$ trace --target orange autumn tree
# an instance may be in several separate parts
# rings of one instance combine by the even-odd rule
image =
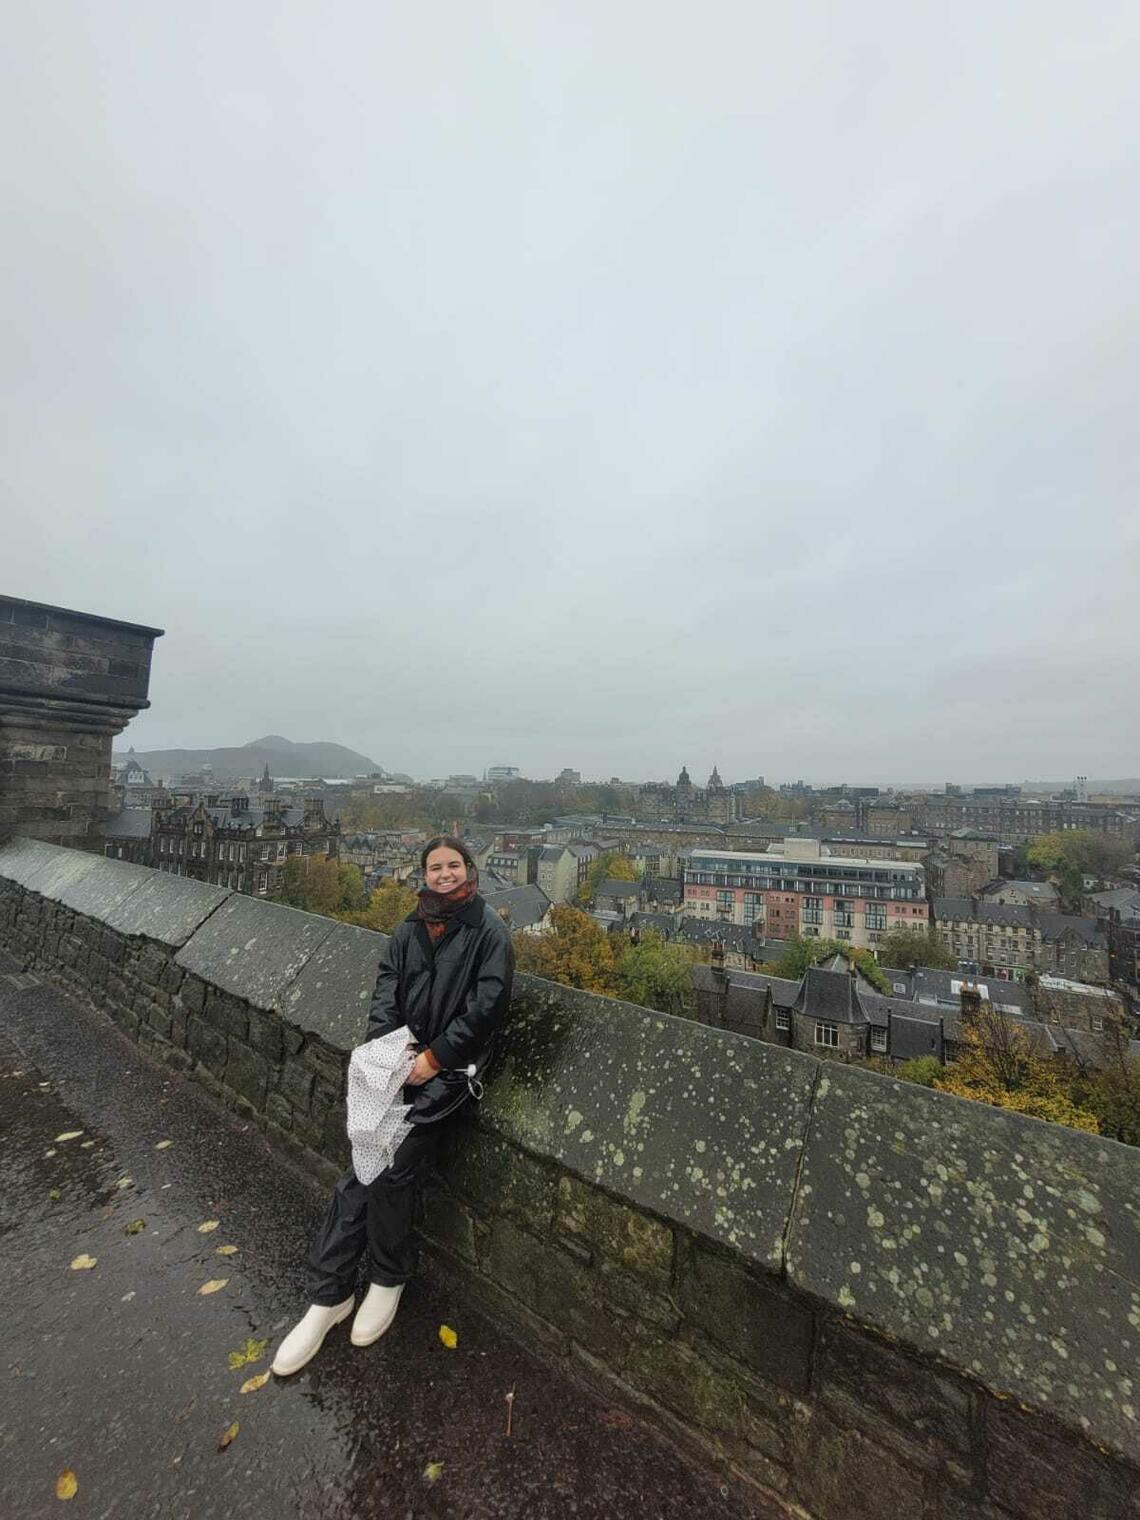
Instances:
[[[994,1009],[992,1005],[983,1001],[977,1010],[963,1015],[960,1054],[934,1082],[934,1086],[943,1091],[1091,1133],[1100,1133],[1096,1115],[1076,1104],[1063,1085],[1053,1064],[1034,1050],[1026,1030]]]
[[[514,938],[518,969],[579,989],[611,996],[618,996],[617,961],[614,945],[609,935],[587,914],[567,904],[556,904],[550,912],[551,932],[541,935],[516,934]]]

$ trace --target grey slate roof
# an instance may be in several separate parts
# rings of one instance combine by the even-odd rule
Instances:
[[[596,895],[599,898],[622,899],[637,898],[641,892],[641,884],[635,881],[631,882],[613,879],[607,879],[598,887]]]
[[[671,878],[659,877],[646,878],[644,885],[647,899],[651,901],[680,903],[682,899],[682,887],[680,881]]]
[[[852,1024],[865,1022],[864,1016],[854,995],[854,978],[846,971],[832,971],[813,966],[805,973],[795,1005],[800,1010],[815,1018]]]
[[[147,808],[124,809],[107,819],[105,833],[108,840],[146,839],[150,835],[151,815]]]
[[[1016,889],[1037,903],[1052,903],[1058,901],[1060,895],[1057,889],[1052,883],[1032,880],[1011,880],[997,879],[985,885],[979,895],[983,896],[1010,888]]]
[[[495,910],[506,907],[510,914],[510,928],[523,929],[541,921],[550,907],[550,900],[536,884],[518,886],[508,886],[502,890],[481,893],[487,903]]]

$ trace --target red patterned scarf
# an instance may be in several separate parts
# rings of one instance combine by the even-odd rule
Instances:
[[[468,879],[458,887],[447,893],[438,893],[426,886],[419,890],[416,915],[424,924],[433,943],[439,940],[445,932],[449,922],[475,895],[478,889],[478,872],[474,866],[468,868]]]

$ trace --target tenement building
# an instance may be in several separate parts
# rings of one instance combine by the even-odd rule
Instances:
[[[151,837],[151,862],[158,870],[190,877],[257,896],[274,894],[285,862],[295,855],[339,855],[340,823],[327,818],[321,800],[310,800],[302,806],[291,806],[287,801],[270,799],[261,806],[251,806],[248,796],[238,795],[223,803],[215,796],[154,810]]]
[[[1032,903],[1000,903],[976,897],[940,897],[933,904],[934,926],[943,944],[965,965],[977,967],[986,974],[1022,979],[1029,971],[1054,973],[1081,981],[1104,982],[1108,977],[1108,940],[1093,918],[1059,913]]]
[[[693,848],[683,866],[684,911],[689,914],[753,927],[757,938],[785,939],[797,934],[811,938],[831,938],[872,949],[886,933],[901,929],[927,929],[929,918],[923,868],[915,863],[869,858],[838,857],[824,854],[819,841],[797,838],[764,854]]]

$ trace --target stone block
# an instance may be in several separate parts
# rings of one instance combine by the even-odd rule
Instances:
[[[1135,1341],[1140,1312],[1140,1236],[1136,1152],[1128,1146],[855,1068],[829,1064],[819,1082],[786,1253],[790,1282],[925,1355],[943,1358],[992,1389],[1049,1412],[1104,1446],[1125,1455],[1140,1451],[1140,1402],[1125,1389],[1121,1347]]]
[[[915,1464],[936,1468],[948,1463],[956,1480],[963,1483],[981,1475],[976,1449],[975,1392],[963,1381],[838,1319],[828,1319],[821,1329],[816,1356],[814,1384],[817,1397],[845,1424],[854,1424],[885,1445],[905,1444]]]
[[[207,985],[195,976],[185,976],[179,994],[183,1008],[193,1014],[202,1014],[206,1004]]]
[[[682,1320],[676,1304],[666,1291],[656,1291],[644,1277],[618,1269],[607,1267],[603,1264],[598,1271],[597,1277],[601,1292],[605,1300],[640,1320],[671,1334],[676,1331]]]
[[[987,1453],[987,1491],[990,1498],[1019,1520],[1057,1520],[1063,1516],[1079,1516],[1081,1520],[1133,1520],[1140,1515],[1140,1472],[1109,1461],[1091,1445],[1003,1402],[987,1399],[984,1424]]]
[[[291,1110],[307,1113],[309,1109],[314,1082],[314,1074],[302,1065],[294,1061],[287,1061],[280,1070],[277,1077],[277,1090],[282,1098],[289,1106]]]
[[[627,1337],[623,1334],[613,1313],[602,1300],[592,1274],[560,1253],[552,1244],[540,1240],[518,1227],[511,1219],[501,1217],[493,1221],[486,1244],[483,1267],[494,1282],[519,1299],[523,1305],[617,1369],[622,1366],[627,1350]]]
[[[559,1177],[554,1227],[585,1239],[605,1261],[666,1284],[671,1274],[673,1257],[673,1234],[669,1227],[571,1176]]]
[[[818,1063],[811,1057],[523,975],[518,977],[501,1049],[480,1114],[481,1124],[657,1216],[734,1247],[778,1271]]]
[[[275,1013],[264,1013],[254,1010],[249,1013],[248,1033],[247,1037],[250,1045],[274,1064],[281,1062],[284,1052],[283,1033],[281,1017]]]
[[[454,1151],[442,1161],[441,1168],[453,1189],[483,1214],[499,1213],[513,1215],[533,1234],[542,1234],[548,1229],[552,1218],[557,1178],[552,1166],[537,1160],[499,1137],[468,1126],[457,1140]]]
[[[224,1035],[199,1017],[191,1016],[188,1021],[186,1047],[193,1060],[211,1073],[215,1078],[220,1078],[226,1067],[227,1043]]]
[[[261,1055],[232,1037],[228,1042],[228,1056],[224,1070],[223,1080],[229,1088],[251,1103],[257,1109],[264,1108],[268,1086],[268,1064]]]
[[[924,1476],[901,1462],[888,1448],[873,1442],[860,1431],[839,1425],[821,1410],[797,1404],[789,1432],[793,1493],[814,1520],[881,1520],[888,1515],[899,1520],[924,1520],[928,1513]]]
[[[147,1016],[149,1025],[154,1029],[164,1038],[169,1039],[172,1029],[172,1019],[166,1011],[156,1006],[152,1006]]]
[[[684,1319],[761,1377],[794,1393],[806,1390],[810,1380],[813,1322],[810,1309],[776,1280],[766,1280],[747,1264],[694,1242],[684,1253],[676,1297]]]
[[[289,1104],[279,1093],[273,1092],[268,1094],[265,1103],[265,1111],[268,1117],[285,1130],[292,1126],[293,1113]]]
[[[104,921],[123,934],[143,937],[169,948],[180,948],[199,927],[231,894],[229,889],[147,868],[145,878],[139,882],[135,891],[120,902],[109,904],[104,915]]]
[[[335,921],[240,894],[230,895],[176,953],[177,963],[218,988],[260,1009],[278,1008],[288,988],[314,951],[336,927]]]
[[[294,1026],[320,1036],[327,1044],[350,1052],[363,1039],[379,959],[388,937],[354,926],[336,923],[331,932],[315,949],[280,1001],[281,1014]]]
[[[476,1242],[474,1221],[470,1213],[450,1190],[436,1187],[428,1191],[424,1199],[423,1233],[431,1240],[445,1247],[467,1262],[474,1264],[476,1260]]]
[[[247,1041],[249,1023],[249,1010],[236,999],[213,989],[207,989],[203,1017],[227,1036],[239,1041]]]
[[[706,1363],[693,1348],[665,1334],[642,1333],[632,1343],[624,1368],[625,1378],[637,1389],[647,1394],[689,1425],[712,1435],[737,1436],[742,1430],[745,1402],[743,1391],[730,1377]]]

